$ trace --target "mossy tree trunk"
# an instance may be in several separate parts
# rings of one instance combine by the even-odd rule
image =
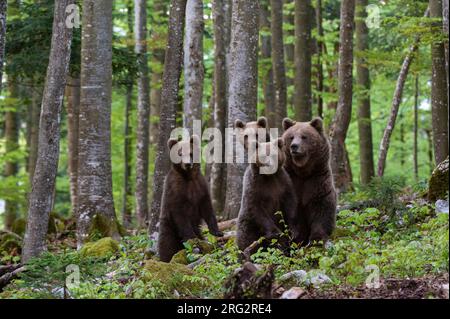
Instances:
[[[0,93],[2,88],[2,83],[3,67],[5,54],[6,38],[6,28],[7,6],[7,0],[0,0]]]

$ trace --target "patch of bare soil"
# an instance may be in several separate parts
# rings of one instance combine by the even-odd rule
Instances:
[[[426,299],[431,298],[444,299],[448,299],[448,290],[446,294],[442,286],[449,283],[448,273],[442,276],[430,276],[413,279],[387,279],[382,281],[379,288],[368,288],[364,285],[359,287],[343,286],[320,290],[312,288],[306,291],[301,299]]]

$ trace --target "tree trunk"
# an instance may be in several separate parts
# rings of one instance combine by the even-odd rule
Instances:
[[[400,104],[402,100],[403,91],[411,63],[418,48],[418,45],[420,41],[420,37],[416,37],[414,44],[410,48],[408,53],[404,60],[398,77],[391,108],[391,113],[380,144],[379,151],[377,170],[377,174],[380,178],[383,176],[385,168],[387,155],[390,144],[390,139],[395,126]],[[425,16],[429,16],[429,10],[427,9]]]
[[[332,154],[332,158],[331,162],[335,185],[339,194],[346,191],[351,187],[351,173],[349,170],[348,158],[345,149],[345,142],[347,133],[351,118],[352,106],[353,85],[352,81],[353,77],[352,73],[353,69],[353,30],[355,7],[355,0],[343,0],[341,4],[340,37],[340,46],[339,55],[340,55],[338,76],[339,84],[339,99],[337,109],[330,130]]]
[[[261,64],[263,64],[262,86],[263,90],[265,111],[265,115],[267,118],[269,123],[269,127],[275,127],[276,125],[275,93],[273,72],[272,55],[272,48],[271,35],[267,35],[270,31],[271,25],[270,21],[269,0],[261,1],[259,20],[259,27],[262,32],[260,39],[261,43],[260,47],[261,53]]]
[[[239,119],[245,122],[255,120],[256,116],[257,96],[257,88],[258,74],[257,70],[258,58],[258,27],[259,5],[258,0],[233,0],[232,15],[231,43],[230,60],[229,98],[228,115],[228,126],[233,127],[235,120]],[[243,174],[246,168],[246,164],[236,163],[227,165],[227,188],[225,213],[228,220],[237,216],[240,208],[240,203],[242,191],[242,182]]]
[[[111,104],[112,82],[112,0],[103,1],[83,0],[83,20],[81,61],[81,102],[80,107],[79,130],[78,207],[77,239],[79,247],[95,233],[105,237],[120,238],[112,193],[111,144]]]
[[[139,70],[138,77],[138,101],[137,105],[138,115],[137,140],[136,167],[136,214],[139,227],[144,228],[148,218],[149,209],[148,200],[149,142],[150,101],[150,91],[149,74],[147,52],[147,0],[135,0],[135,42],[136,40],[135,50],[138,56],[138,66]]]
[[[294,85],[293,77],[289,75],[294,66],[295,46],[294,47],[295,37],[295,16],[293,10],[289,10],[292,8],[289,8],[283,18],[286,32],[286,42],[285,46],[286,64],[287,75],[286,79],[288,95],[288,103],[292,108],[293,102],[293,89],[289,89]],[[284,4],[284,10],[288,6],[295,6],[294,0],[283,0]],[[294,73],[292,70],[292,74]]]
[[[418,164],[418,117],[419,100],[418,102],[419,94],[419,77],[420,76],[416,75],[415,82],[414,106],[414,115],[413,136],[413,156],[414,174],[416,182],[418,182],[419,177]]]
[[[32,89],[31,98],[31,108],[29,132],[29,145],[28,164],[28,168],[30,183],[33,179],[38,152],[39,125],[40,112],[41,108],[42,96],[41,87],[39,86]]]
[[[5,142],[5,153],[8,154],[15,151],[19,148],[19,127],[17,109],[15,110],[8,110],[4,116],[5,130],[4,134]],[[5,230],[10,230],[17,216],[17,205],[14,201],[6,200],[5,204],[4,221]],[[4,175],[6,178],[15,176],[18,172],[18,165],[17,160],[12,159],[5,162]],[[12,79],[9,85],[10,97],[14,99],[18,98],[18,88],[16,83],[16,79]]]
[[[360,180],[362,185],[366,185],[370,182],[374,175],[373,146],[371,120],[370,85],[370,77],[367,59],[365,57],[369,49],[369,31],[365,21],[367,17],[366,8],[368,4],[368,0],[357,0],[356,5],[356,46],[358,51],[356,59],[357,67],[357,84],[360,91],[358,97],[358,125],[359,139],[360,161]]]
[[[448,94],[447,75],[444,66],[446,61],[445,56],[445,51],[444,42],[440,40],[432,43],[431,51],[432,59],[432,79],[431,96],[433,139],[435,162],[440,163],[446,159],[449,153],[448,136]],[[430,18],[442,19],[442,0],[429,0],[430,14]],[[434,25],[433,32],[436,36],[440,36],[442,31],[441,24],[437,22]]]
[[[428,153],[429,172],[430,177],[435,167],[435,166],[433,158],[433,145],[432,130],[430,129],[425,129],[426,137],[427,135]]]
[[[7,0],[0,0],[0,93],[2,89],[2,82],[3,68],[5,52],[6,38],[6,27],[7,5]]]
[[[295,71],[294,84],[295,88],[294,101],[295,114],[296,120],[304,122],[312,120],[312,103],[311,80],[311,32],[312,28],[311,13],[311,0],[295,0]]]
[[[275,121],[275,125],[269,126],[276,128],[281,129],[282,120],[287,116],[287,90],[286,73],[284,51],[283,22],[283,2],[279,0],[271,0],[271,10],[272,52],[272,56],[273,76],[275,92],[275,110],[276,114]]]
[[[175,127],[176,123],[176,113],[178,102],[179,85],[183,61],[183,43],[184,27],[186,7],[186,0],[171,0],[169,17],[168,36],[168,43],[166,49],[166,53],[165,60],[161,101],[162,108],[160,114],[160,126],[153,182],[153,196],[150,213],[150,220],[149,231],[150,235],[155,232],[159,217],[164,180],[167,173],[170,167],[170,162],[169,153],[167,147],[167,142],[170,136],[171,132]]]
[[[214,54],[214,127],[220,131],[223,139],[225,135],[225,129],[227,121],[228,93],[227,60],[227,51],[229,46],[230,34],[229,22],[227,24],[227,11],[231,5],[230,0],[214,0],[213,5],[214,27],[214,44],[215,42]],[[217,214],[223,214],[225,201],[226,173],[226,164],[223,163],[225,148],[224,142],[222,145],[222,163],[213,163],[211,173],[211,195],[213,207]]]
[[[447,83],[450,83],[449,80],[449,39],[449,0],[442,0],[442,9],[443,25],[443,29],[445,36],[446,41],[444,41],[445,52],[446,74],[447,79]]]
[[[324,43],[323,39],[324,35],[322,17],[322,0],[316,0],[316,6],[315,11],[316,15],[317,35],[318,35],[317,46],[317,98],[318,116],[322,118],[324,117],[323,108],[324,79],[322,59],[324,52]]]
[[[70,190],[72,210],[74,219],[77,220],[78,190],[78,154],[79,132],[80,98],[80,81],[79,77],[69,77],[66,89],[67,120],[68,136],[68,171],[70,182]]]
[[[68,73],[71,49],[72,29],[65,26],[67,6],[73,4],[75,0],[61,0],[55,2],[52,38],[47,76],[43,96],[40,123],[38,157],[29,202],[28,219],[24,239],[22,257],[22,262],[26,262],[31,258],[36,257],[46,249],[46,238],[49,217],[52,206],[59,156],[59,150],[60,118],[66,80]]]
[[[188,0],[186,8],[186,20],[184,50],[184,77],[185,81],[184,112],[184,127],[189,128],[192,132],[194,120],[202,120],[203,88],[204,75],[203,52],[203,35],[204,31],[203,10],[203,0]]]
[[[132,130],[130,122],[132,107],[133,89],[133,85],[130,81],[126,88],[125,114],[124,135],[124,185],[123,192],[122,215],[122,221],[125,228],[130,228],[132,225],[132,185],[130,180],[132,167],[131,165],[132,159]]]

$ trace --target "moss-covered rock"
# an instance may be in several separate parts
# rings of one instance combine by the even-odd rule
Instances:
[[[126,232],[125,228],[115,219],[111,219],[107,217],[102,214],[97,214],[92,218],[91,226],[89,230],[88,237],[90,241],[98,240],[99,238],[110,237],[116,240],[119,240],[121,236],[125,236]]]
[[[156,285],[166,292],[168,296],[174,293],[175,290],[181,295],[200,296],[211,284],[208,278],[195,275],[195,273],[184,265],[176,263],[166,263],[153,260],[147,260],[144,267],[143,281],[149,284]]]
[[[10,232],[0,232],[0,255],[2,255],[5,251],[8,255],[14,253],[20,254],[21,253],[22,245],[22,238],[18,235],[14,233]]]
[[[172,263],[176,263],[184,265],[188,265],[189,264],[189,260],[187,255],[187,251],[184,249],[175,254],[172,258],[170,262]]]
[[[119,243],[113,239],[109,237],[105,237],[95,242],[88,242],[81,248],[80,253],[83,257],[93,257],[102,259],[111,257],[119,251]]]
[[[204,240],[196,238],[188,240],[184,245],[188,249],[184,249],[176,253],[171,259],[171,263],[177,263],[187,265],[192,262],[196,260],[190,260],[188,255],[188,251],[193,253],[197,255],[197,256],[211,253],[215,249],[214,245]]]
[[[25,234],[26,226],[26,219],[24,218],[19,218],[14,221],[14,222],[11,229],[13,233],[20,235],[18,236],[22,236]]]
[[[429,185],[428,198],[431,201],[435,201],[439,199],[445,199],[448,194],[449,190],[449,157],[441,163],[435,168],[429,181]]]

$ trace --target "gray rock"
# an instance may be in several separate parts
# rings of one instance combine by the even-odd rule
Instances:
[[[449,204],[448,200],[437,200],[435,204],[435,209],[436,213],[450,214],[449,213]]]
[[[302,288],[298,287],[294,287],[284,292],[280,298],[281,299],[299,299],[301,296],[305,294],[305,292]]]

